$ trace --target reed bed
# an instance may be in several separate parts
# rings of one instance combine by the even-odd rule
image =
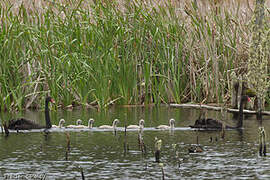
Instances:
[[[55,98],[59,106],[64,107],[75,105],[89,106],[94,105],[102,109],[112,104],[149,104],[193,102],[211,102],[222,103],[228,101],[230,97],[232,72],[236,73],[238,77],[246,73],[248,58],[248,50],[251,32],[250,21],[253,14],[253,5],[247,1],[192,1],[143,1],[131,0],[111,1],[107,0],[99,1],[80,0],[48,1],[18,1],[14,2],[5,0],[0,2],[0,45],[1,49],[0,56],[1,60],[0,73],[0,109],[8,111],[42,107],[43,97],[48,94]],[[269,19],[269,11],[264,15]]]

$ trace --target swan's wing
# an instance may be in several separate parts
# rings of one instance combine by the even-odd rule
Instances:
[[[39,129],[44,128],[44,127],[30,120],[22,118],[17,118],[19,119],[13,119],[9,121],[8,129],[24,130],[31,129]]]
[[[107,125],[103,125],[98,127],[101,129],[105,129],[112,128],[114,127]]]
[[[157,129],[169,129],[170,127],[166,125],[160,125],[155,128]]]
[[[137,125],[131,125],[127,126],[127,129],[136,129],[141,128]]]

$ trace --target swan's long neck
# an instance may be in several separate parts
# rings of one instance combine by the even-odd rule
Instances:
[[[243,124],[243,111],[244,101],[242,96],[239,109],[238,122],[237,126],[238,128],[242,128]]]
[[[172,128],[173,130],[174,126],[174,122],[171,122],[170,124],[170,128]]]
[[[79,118],[76,122],[76,124],[77,126],[82,124],[82,122]]]
[[[144,121],[142,119],[139,123],[139,128],[142,129],[144,128]]]
[[[118,122],[117,121],[113,121],[113,125],[112,125],[114,129],[115,129]]]
[[[65,121],[62,119],[61,121],[60,119],[59,126],[61,129],[64,125]]]
[[[46,101],[45,104],[45,116],[46,124],[46,128],[51,128],[52,127],[50,119],[49,109],[48,104],[50,102]]]
[[[88,124],[88,128],[92,128],[93,126],[93,121],[89,120]]]
[[[144,124],[142,123],[139,124],[139,129],[142,130],[143,130],[144,126]]]

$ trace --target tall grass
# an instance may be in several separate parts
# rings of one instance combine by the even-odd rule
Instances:
[[[68,1],[49,1],[36,7],[35,3],[28,5],[23,3],[15,8],[8,1],[1,2],[1,8],[0,57],[1,61],[0,72],[0,104],[1,110],[19,110],[32,107],[40,108],[45,95],[49,94],[54,97],[60,106],[65,107],[71,104],[79,104],[84,106],[96,105],[100,108],[104,108],[112,104],[133,104],[197,102],[223,102],[229,98],[231,72],[235,72],[240,76],[245,72],[248,55],[247,51],[250,32],[249,19],[252,15],[252,11],[236,6],[230,9],[225,6],[214,4],[210,1],[204,4],[193,2],[180,5],[173,2],[143,1],[133,1],[129,0],[117,1],[103,1],[72,0]]]

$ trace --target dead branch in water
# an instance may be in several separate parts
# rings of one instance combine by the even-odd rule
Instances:
[[[222,107],[213,106],[207,105],[191,104],[170,104],[168,105],[172,107],[176,107],[193,108],[198,108],[198,109],[202,108],[210,110],[221,111],[222,109]],[[243,113],[248,114],[255,114],[258,112],[251,110],[243,110]],[[230,112],[239,112],[239,109],[237,109],[227,108],[227,111]],[[262,115],[270,115],[270,112],[268,111],[262,111]]]

